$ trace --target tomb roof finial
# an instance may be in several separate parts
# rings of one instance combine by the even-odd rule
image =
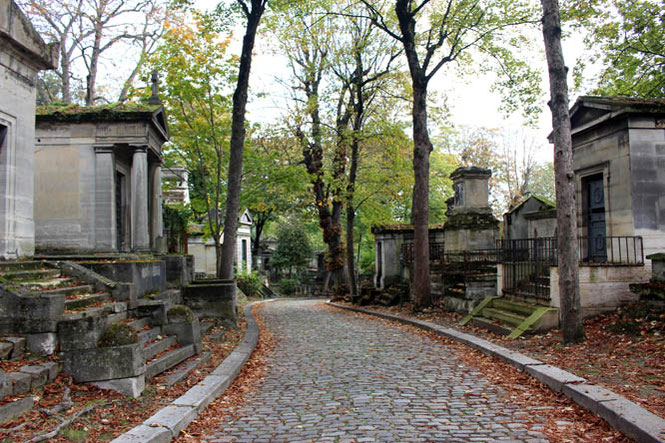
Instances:
[[[161,105],[162,103],[158,95],[159,89],[158,82],[159,84],[159,72],[156,70],[154,70],[151,75],[152,91],[151,97],[147,100],[150,105]]]

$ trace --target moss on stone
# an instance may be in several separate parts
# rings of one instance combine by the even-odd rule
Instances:
[[[491,213],[477,212],[469,212],[467,213],[459,213],[450,215],[445,224],[445,229],[462,229],[464,228],[474,230],[481,230],[498,227],[499,222]]]
[[[167,314],[168,322],[171,323],[193,323],[195,319],[194,313],[189,307],[182,305],[175,305],[168,310]]]
[[[107,347],[120,346],[138,343],[139,339],[136,330],[131,325],[124,323],[118,322],[110,325],[105,331],[100,339],[99,344],[100,347]]]

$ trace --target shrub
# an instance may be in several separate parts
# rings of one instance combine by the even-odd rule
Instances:
[[[237,276],[237,285],[240,290],[248,297],[255,297],[259,296],[261,290],[263,285],[263,280],[261,276],[256,272],[250,273],[242,273]]]
[[[107,347],[120,346],[138,343],[139,339],[137,333],[133,327],[128,324],[119,322],[110,325],[105,331],[100,339],[99,344],[100,347]]]
[[[280,280],[279,284],[281,295],[293,295],[296,291],[297,287],[299,283],[297,279],[291,278],[284,278]]]

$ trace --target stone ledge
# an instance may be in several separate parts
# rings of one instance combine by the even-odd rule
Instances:
[[[609,390],[593,385],[585,384],[586,380],[571,373],[516,352],[463,332],[426,322],[354,307],[350,307],[328,302],[329,305],[342,309],[373,315],[418,327],[455,340],[476,348],[487,354],[495,356],[525,371],[558,392],[562,392],[579,405],[606,420],[611,426],[638,442],[665,442],[665,420],[651,413],[640,406]]]
[[[249,304],[244,310],[247,326],[245,336],[241,342],[227,358],[209,375],[203,380],[191,388],[183,395],[139,425],[114,439],[111,443],[129,443],[136,442],[159,443],[167,442],[174,438],[196,418],[203,409],[223,393],[235,379],[250,356],[258,341],[259,332],[257,324],[251,313],[251,309],[255,304],[268,302],[273,300],[263,300],[265,301]]]

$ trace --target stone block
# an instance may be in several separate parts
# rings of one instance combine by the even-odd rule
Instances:
[[[94,385],[100,388],[105,389],[112,390],[126,396],[129,396],[135,398],[139,397],[145,388],[145,377],[143,373],[141,375],[127,378],[93,382]]]
[[[4,372],[5,371],[0,370],[0,400],[4,399],[5,397],[13,395],[12,394],[12,385],[11,380],[9,380],[7,376]]]
[[[6,342],[0,342],[0,360],[4,360],[9,359],[10,354],[13,349],[13,344]]]
[[[34,399],[31,395],[26,397],[10,402],[0,405],[0,423],[4,423],[13,419],[32,409],[34,405]]]
[[[31,334],[26,336],[26,345],[28,352],[42,356],[50,355],[54,353],[58,343],[57,336],[55,333],[51,332]]]
[[[174,401],[172,405],[181,406],[188,406],[193,408],[200,412],[225,391],[235,378],[231,376],[221,376],[209,375],[202,381],[188,390],[186,393]]]
[[[168,428],[157,426],[147,426],[142,424],[121,435],[112,441],[111,443],[167,443],[171,441],[173,436]]]
[[[568,383],[583,383],[587,381],[586,379],[580,377],[556,367],[546,364],[542,364],[538,365],[528,365],[525,367],[525,371],[532,376],[548,386],[556,392],[562,392],[564,385]]]
[[[13,348],[9,358],[13,360],[20,360],[24,358],[26,346],[26,339],[22,337],[6,337],[2,340],[13,344]]]
[[[138,343],[122,346],[79,350],[75,350],[64,353],[64,371],[74,377],[77,382],[87,382],[136,377],[145,373],[145,361],[142,344]]]
[[[563,388],[563,393],[581,406],[597,415],[599,403],[614,400],[620,398],[617,394],[602,387],[596,385],[582,384],[566,384]]]
[[[226,318],[236,321],[237,317],[236,286],[235,281],[223,281],[219,280],[208,283],[199,283],[190,285],[183,288],[183,302],[199,315],[212,316]]]
[[[73,350],[96,348],[100,338],[107,326],[107,317],[102,315],[101,311],[94,313],[97,315],[88,316],[78,319],[67,321],[61,321],[58,328],[61,350],[65,352]]]
[[[49,371],[46,367],[39,365],[28,365],[20,368],[20,372],[28,374],[31,376],[31,384],[32,390],[42,386],[46,384],[48,380]]]
[[[157,412],[143,423],[148,426],[161,426],[170,430],[173,436],[177,436],[181,430],[185,429],[197,416],[197,411],[195,408],[188,406],[176,406],[172,404]]]
[[[20,309],[16,318],[16,324],[19,331],[27,333],[44,333],[57,331],[57,324],[64,312],[65,304],[65,298],[64,294],[49,294],[47,295],[35,295],[20,297]]]
[[[26,373],[20,372],[14,372],[6,374],[7,380],[11,381],[12,387],[12,395],[21,395],[30,392],[32,379],[31,375]]]
[[[665,420],[653,414],[636,404],[622,397],[615,400],[599,402],[597,414],[604,419],[613,427],[617,429],[629,437],[641,443],[645,442],[649,443],[653,443],[665,441]]]
[[[165,335],[175,335],[179,344],[184,345],[188,345],[193,344],[197,354],[201,351],[202,347],[200,328],[200,324],[198,318],[195,318],[193,322],[189,323],[185,322],[177,323],[172,323],[162,326],[162,330]]]
[[[48,380],[49,382],[55,380],[61,371],[62,369],[62,364],[58,362],[52,362],[48,361],[50,362],[41,363],[40,366],[44,367],[47,371],[48,376]]]

